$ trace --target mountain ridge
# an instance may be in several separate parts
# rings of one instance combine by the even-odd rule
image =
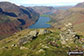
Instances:
[[[3,38],[0,38],[0,39],[4,38],[5,35],[5,37],[15,33],[16,32],[17,32],[24,29],[29,28],[27,27],[33,24],[38,20],[39,16],[39,14],[33,10],[33,9],[28,7],[24,7],[18,6],[9,2],[0,2],[0,30],[1,28],[0,32],[0,36]]]

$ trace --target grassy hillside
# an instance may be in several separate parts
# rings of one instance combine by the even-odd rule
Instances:
[[[29,30],[27,29],[17,33],[12,36],[10,36],[10,37],[0,41],[0,56],[67,56],[68,54],[67,53],[69,50],[68,46],[70,46],[70,49],[73,50],[74,50],[76,46],[80,46],[79,47],[80,50],[82,45],[80,44],[74,44],[76,43],[70,44],[62,45],[60,39],[60,35],[59,37],[60,30],[56,29],[52,28],[54,29],[50,28],[52,29],[47,29],[49,31],[53,32],[52,33],[40,34],[36,37],[38,38],[32,39],[34,40],[27,42],[29,43],[24,44],[21,46],[15,45],[15,46],[12,44],[17,44],[19,40],[25,36],[26,36],[32,31],[39,31],[37,32],[44,30],[46,30],[46,29],[36,29],[38,30],[33,29]],[[83,38],[82,36],[81,38]]]

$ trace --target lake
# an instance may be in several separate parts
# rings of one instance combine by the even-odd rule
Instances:
[[[48,17],[40,17],[36,23],[28,27],[28,28],[32,29],[43,28],[48,28],[52,26],[50,24],[46,24],[52,19]]]

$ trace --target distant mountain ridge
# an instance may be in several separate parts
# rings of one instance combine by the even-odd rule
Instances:
[[[42,15],[43,14],[52,14],[56,12],[58,10],[66,10],[73,7],[74,6],[56,6],[58,7],[54,6],[55,7],[51,6],[33,6],[35,7],[30,7],[33,9],[38,12],[38,13]]]
[[[33,10],[33,9],[28,7],[18,6],[12,3],[8,2],[0,2],[0,39],[4,39],[3,38],[8,36],[14,33],[24,29],[29,28],[27,27],[33,24],[38,20],[39,14]]]
[[[74,29],[79,32],[84,32],[84,25],[83,27],[84,23],[84,8],[83,4],[84,6],[84,2],[82,3],[80,3],[73,7],[67,10],[58,10],[52,15],[51,16],[52,20],[53,24],[52,22],[53,27],[59,26],[57,27],[62,27],[64,23],[68,23],[69,22],[73,24],[74,25]]]
[[[84,2],[80,3],[79,3],[74,7],[79,7],[84,8]]]
[[[44,14],[53,13],[55,11],[56,11],[54,7],[48,6],[37,6],[33,7],[30,7],[40,14]]]

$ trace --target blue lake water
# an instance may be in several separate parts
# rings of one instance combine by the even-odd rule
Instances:
[[[46,24],[52,19],[48,17],[40,17],[36,23],[28,27],[28,28],[32,29],[43,28],[48,28],[52,26],[50,24]]]

